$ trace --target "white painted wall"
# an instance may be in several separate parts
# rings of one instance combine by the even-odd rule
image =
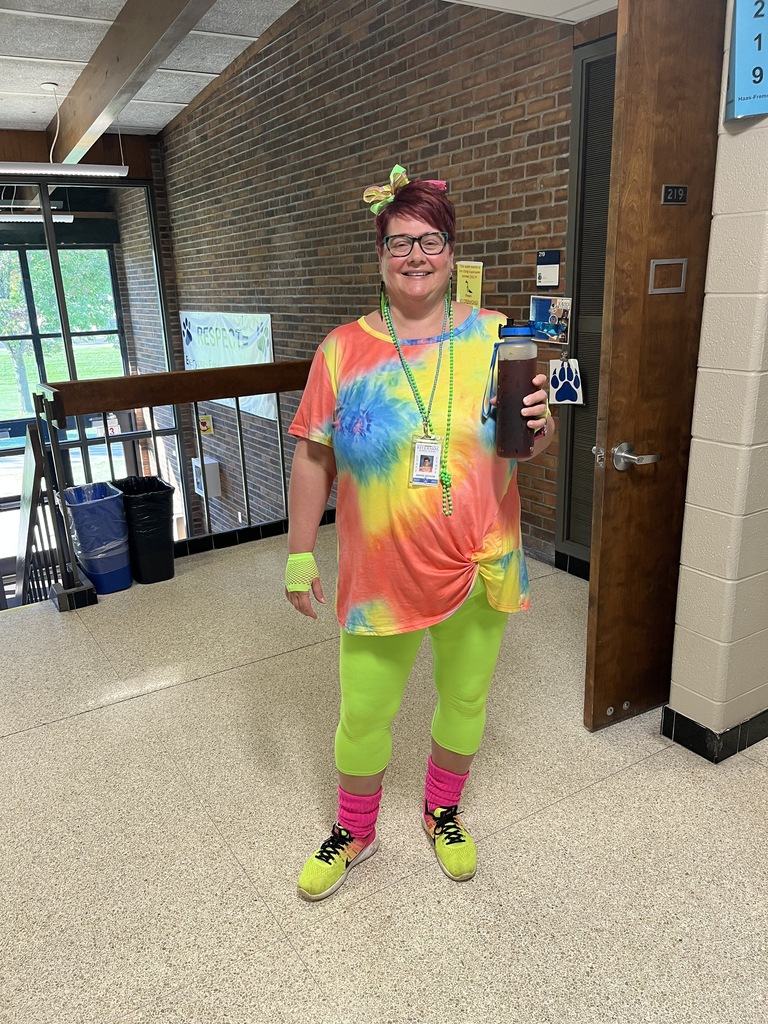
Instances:
[[[719,733],[768,708],[768,117],[722,123],[733,0],[727,14],[726,46],[712,224],[693,425],[693,435],[686,500],[670,702],[670,708]]]

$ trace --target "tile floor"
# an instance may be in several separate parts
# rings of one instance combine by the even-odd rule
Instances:
[[[284,538],[177,560],[174,580],[106,596],[94,607],[61,615],[45,604],[0,614],[0,1019],[6,1024],[247,1024],[349,1020],[365,1024],[445,1023],[488,1024],[766,1024],[768,1014],[768,740],[716,767],[659,736],[659,710],[592,735],[581,724],[587,583],[532,561],[533,612],[511,619],[492,695],[486,739],[466,792],[465,818],[479,841],[480,868],[475,880],[458,886],[441,875],[418,818],[432,701],[428,653],[421,653],[395,731],[395,758],[388,774],[380,824],[383,846],[328,902],[308,906],[294,892],[302,862],[327,832],[336,808],[332,740],[337,704],[337,628],[329,608],[315,624],[292,614],[282,595]],[[333,580],[334,532],[321,530],[318,562],[327,585]]]

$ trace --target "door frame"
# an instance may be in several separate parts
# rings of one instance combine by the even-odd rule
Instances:
[[[584,712],[584,725],[592,731],[665,704],[669,696],[687,469],[710,230],[721,99],[726,0],[691,0],[681,5],[662,0],[619,0],[615,107],[595,475]],[[649,279],[651,260],[687,257],[688,274],[682,290],[652,291]],[[637,444],[638,453],[661,453],[662,461],[620,472],[613,467],[612,451],[622,440]],[[690,184],[687,206],[674,208],[661,203],[664,184]]]
[[[583,104],[585,67],[591,63],[616,54],[616,35],[612,34],[575,47],[573,51],[573,70],[570,160],[571,185],[569,189],[568,218],[566,241],[566,281],[565,294],[576,300],[580,272],[577,247],[583,203],[581,187],[584,161],[585,110]],[[564,568],[588,579],[589,572],[590,546],[581,544],[566,537],[568,519],[570,514],[570,493],[573,469],[571,453],[576,409],[568,404],[559,406],[558,432],[559,442],[555,542],[556,564],[560,562],[558,555],[564,556]],[[575,331],[575,346],[570,336],[568,348],[573,358],[578,358],[578,334],[579,312],[577,304],[571,320],[571,332]],[[597,405],[599,398],[599,382],[592,393],[586,393],[586,401]]]

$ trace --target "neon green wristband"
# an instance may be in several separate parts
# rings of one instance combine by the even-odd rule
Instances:
[[[311,552],[289,554],[285,574],[285,587],[288,592],[309,592],[314,579],[319,578],[319,574],[314,557]]]

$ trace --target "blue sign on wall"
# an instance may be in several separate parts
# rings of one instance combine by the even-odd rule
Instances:
[[[750,116],[768,114],[768,0],[735,0],[734,6],[729,68],[725,112],[725,121]]]

